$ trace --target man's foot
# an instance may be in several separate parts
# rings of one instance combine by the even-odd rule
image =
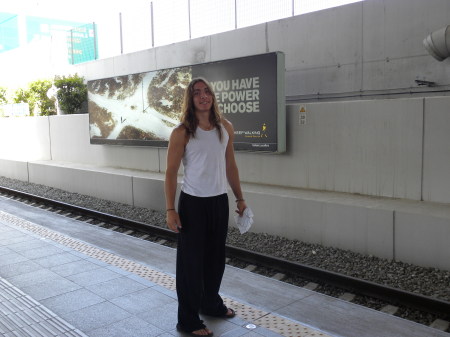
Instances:
[[[191,332],[190,334],[196,336],[213,336],[213,332],[207,328],[203,328],[203,329],[196,330]]]
[[[227,308],[227,311],[225,313],[221,314],[210,314],[203,312],[201,313],[208,316],[223,318],[228,319],[228,318],[232,318],[236,316],[236,312],[232,309],[231,308]]]
[[[189,332],[183,329],[180,325],[181,324],[177,324],[176,328],[178,330],[188,334],[188,335],[193,336],[206,336],[208,337],[213,336],[213,332],[207,328],[206,327],[196,330]]]
[[[231,318],[235,317],[236,314],[234,310],[230,308],[227,308],[227,311],[224,316],[226,318]]]

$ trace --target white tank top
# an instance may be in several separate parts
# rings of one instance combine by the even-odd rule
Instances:
[[[199,197],[206,197],[215,196],[227,193],[227,188],[226,167],[225,154],[229,136],[225,128],[221,124],[222,132],[222,141],[220,141],[217,129],[206,131],[197,126],[195,137],[190,138],[186,146],[183,158],[184,174],[181,190],[187,194]]]

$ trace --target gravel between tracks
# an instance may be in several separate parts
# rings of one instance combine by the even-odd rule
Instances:
[[[242,236],[236,228],[230,227],[228,238],[228,244],[290,260],[382,284],[412,292],[441,299],[450,302],[450,272],[431,268],[425,268],[413,265],[355,253],[350,251],[306,243],[296,240],[290,240],[282,237],[269,235],[264,233],[247,233]],[[0,177],[0,185],[44,197],[119,216],[142,222],[165,227],[165,213],[100,199],[84,195],[73,193],[41,185]]]

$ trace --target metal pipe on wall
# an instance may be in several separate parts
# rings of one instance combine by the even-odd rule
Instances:
[[[445,60],[446,58],[450,56],[450,25],[439,29],[433,32],[424,39],[423,42],[424,46],[431,56],[433,56],[436,60],[441,61]]]

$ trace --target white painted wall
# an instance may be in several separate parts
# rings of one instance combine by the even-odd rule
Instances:
[[[0,158],[28,161],[29,160],[51,160],[50,143],[49,120],[47,117],[35,117],[31,118],[15,117],[6,118],[0,118]]]

